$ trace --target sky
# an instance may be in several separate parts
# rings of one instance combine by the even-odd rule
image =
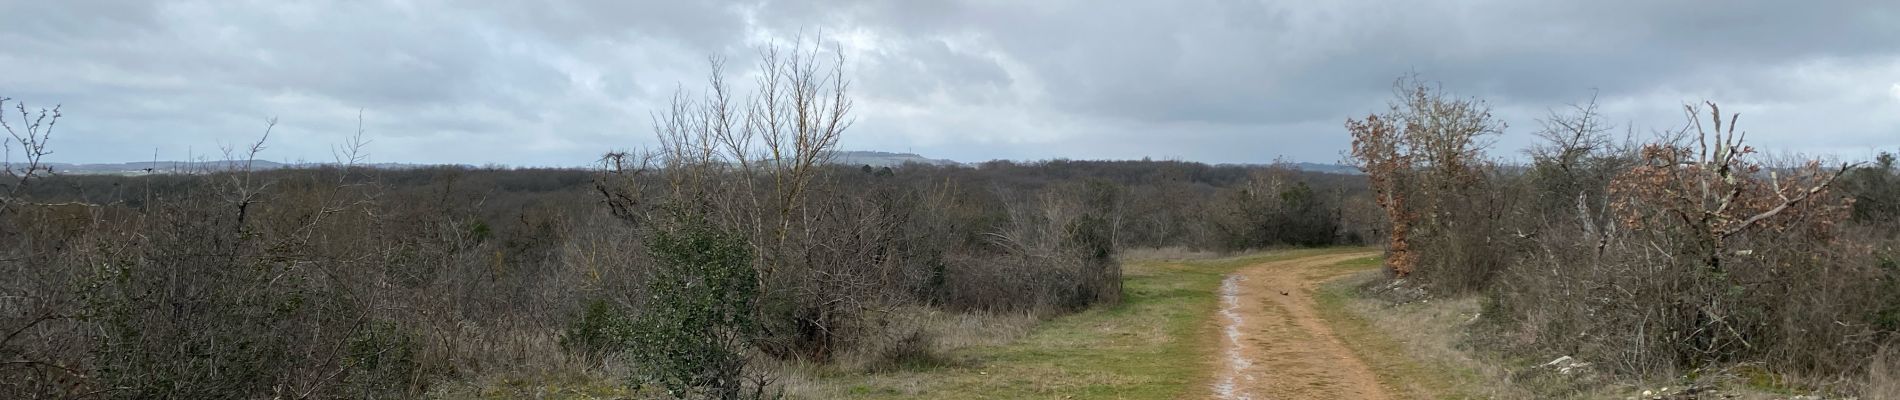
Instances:
[[[1900,148],[1900,1],[1368,1],[1183,0],[1179,1],[658,1],[562,0],[541,2],[420,0],[282,1],[0,0],[0,94],[33,107],[62,106],[49,161],[93,163],[219,157],[219,148],[256,140],[271,116],[278,120],[262,159],[322,162],[361,125],[371,162],[585,166],[607,151],[653,146],[652,118],[676,92],[703,90],[709,58],[724,58],[733,82],[742,84],[762,46],[812,40],[844,54],[856,119],[840,144],[843,149],[909,152],[958,161],[1157,158],[1223,163],[1336,162],[1349,143],[1343,121],[1385,109],[1396,77],[1416,75],[1457,95],[1484,99],[1509,126],[1491,147],[1495,157],[1520,156],[1547,113],[1595,97],[1609,121],[1640,135],[1683,126],[1682,104],[1709,100],[1737,113],[1756,147],[1772,151],[1857,157]]]

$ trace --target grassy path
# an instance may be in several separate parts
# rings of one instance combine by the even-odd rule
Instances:
[[[1308,257],[1262,263],[1244,268],[1229,275],[1222,289],[1222,353],[1214,358],[1221,367],[1209,385],[1215,388],[1214,398],[1237,400],[1262,398],[1279,399],[1326,398],[1380,400],[1411,397],[1399,388],[1383,384],[1366,361],[1350,347],[1316,308],[1314,296],[1320,283],[1361,270],[1339,268],[1347,261],[1377,256],[1377,252],[1365,252]]]
[[[1364,247],[1283,251],[1223,259],[1177,262],[1135,262],[1125,266],[1125,301],[1119,305],[1057,318],[1042,324],[1021,339],[1006,345],[962,349],[949,355],[943,364],[890,372],[820,376],[811,384],[821,387],[806,391],[806,397],[872,399],[895,398],[980,399],[1048,398],[1055,399],[1145,399],[1208,398],[1214,395],[1208,383],[1214,378],[1219,345],[1215,315],[1219,300],[1218,291],[1224,277],[1242,268],[1282,260],[1365,252]]]

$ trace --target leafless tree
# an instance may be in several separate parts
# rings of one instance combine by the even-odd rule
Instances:
[[[43,163],[43,157],[52,153],[47,148],[56,125],[61,115],[59,105],[49,109],[39,109],[36,113],[30,112],[24,102],[16,102],[14,105],[20,120],[10,124],[4,114],[5,104],[12,98],[0,97],[0,128],[4,128],[9,136],[8,143],[2,146],[5,156],[0,158],[0,167],[13,182],[6,188],[7,192],[4,198],[0,198],[0,215],[4,215],[17,205],[19,195],[33,178],[52,173],[52,168]],[[15,162],[13,151],[17,145],[22,160]]]

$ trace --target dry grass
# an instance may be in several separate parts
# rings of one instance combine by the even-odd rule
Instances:
[[[944,364],[946,355],[957,350],[974,347],[1003,345],[1022,337],[1043,318],[1032,313],[1006,313],[948,312],[925,306],[907,306],[883,312],[881,318],[882,332],[867,335],[827,368],[843,371],[865,373],[912,369]]]
[[[1396,304],[1360,296],[1358,288],[1380,278],[1380,272],[1370,271],[1326,283],[1317,294],[1316,302],[1322,315],[1332,326],[1341,339],[1374,370],[1383,385],[1399,389],[1394,392],[1433,394],[1432,398],[1541,398],[1509,379],[1511,372],[1496,360],[1485,359],[1461,346],[1465,339],[1467,325],[1473,321],[1480,309],[1479,299],[1474,296],[1453,299]],[[1376,257],[1341,264],[1342,269],[1364,264],[1367,268],[1378,266]]]
[[[930,320],[935,331],[940,333],[936,336],[939,349],[945,351],[984,346],[999,346],[1015,340],[1028,333],[1040,318],[1030,314],[1016,314],[1002,315],[963,313],[948,313],[932,310]]]
[[[1117,258],[1125,264],[1147,264],[1185,261],[1190,260],[1206,260],[1219,258],[1228,255],[1223,253],[1207,250],[1199,250],[1178,246],[1171,247],[1126,249],[1119,251]]]
[[[1472,335],[1482,332],[1473,325],[1478,324],[1483,300],[1479,294],[1397,303],[1367,296],[1361,289],[1381,280],[1380,272],[1369,271],[1324,284],[1316,299],[1322,314],[1346,343],[1375,370],[1382,384],[1398,388],[1400,392],[1433,394],[1430,398],[1465,399],[1582,399],[1635,398],[1645,390],[1681,389],[1687,385],[1669,380],[1650,382],[1609,380],[1588,367],[1565,373],[1544,365],[1557,357],[1507,356],[1472,348]],[[1362,259],[1342,264],[1340,268],[1352,268],[1355,263],[1370,268],[1377,265],[1376,259]],[[1758,398],[1759,393],[1741,395],[1743,399]]]
[[[1381,280],[1376,257],[1342,263],[1337,267],[1369,270],[1327,283],[1321,288],[1316,299],[1322,315],[1352,350],[1372,367],[1382,383],[1401,393],[1430,393],[1429,398],[1567,399],[1644,398],[1645,391],[1673,399],[1694,399],[1684,394],[1686,388],[1717,389],[1723,399],[1782,399],[1810,392],[1794,388],[1807,385],[1747,365],[1699,374],[1637,378],[1608,376],[1592,366],[1564,374],[1544,365],[1561,355],[1500,354],[1473,348],[1474,336],[1486,334],[1478,324],[1483,300],[1479,294],[1399,303],[1367,296],[1364,288]],[[1900,399],[1900,352],[1891,351],[1875,360],[1857,394],[1864,399]]]
[[[438,399],[606,399],[661,398],[658,393],[639,392],[627,385],[623,372],[601,368],[574,368],[570,369],[537,371],[511,371],[503,374],[478,378],[468,382],[450,382],[439,385],[424,397]]]
[[[1900,349],[1888,348],[1881,352],[1870,366],[1866,383],[1860,392],[1861,397],[1867,399],[1900,399]]]

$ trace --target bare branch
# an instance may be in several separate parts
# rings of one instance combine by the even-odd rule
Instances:
[[[1775,216],[1788,209],[1829,188],[1836,179],[1843,175],[1855,165],[1852,164],[1844,164],[1823,181],[1801,192],[1793,198],[1787,198],[1781,203],[1767,211],[1756,214],[1745,219],[1735,226],[1718,232],[1719,237],[1728,237],[1745,230],[1761,221]]]

